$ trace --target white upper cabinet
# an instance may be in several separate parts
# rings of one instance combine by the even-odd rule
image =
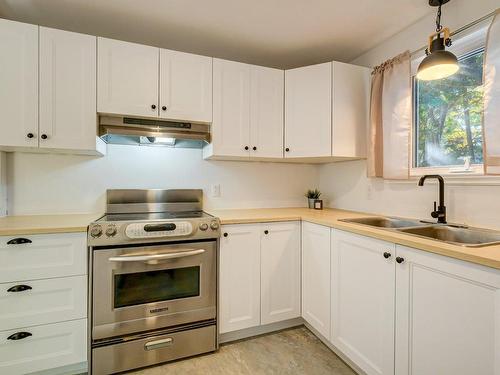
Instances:
[[[394,375],[394,344],[395,254],[395,244],[338,230],[332,230],[331,263],[332,276],[331,281],[331,342],[369,375]]]
[[[97,110],[101,113],[151,117],[158,117],[159,110],[158,106],[159,74],[159,48],[98,37],[98,69],[97,78],[98,84],[97,99]]]
[[[302,222],[302,315],[305,320],[322,335],[329,340],[330,332],[330,235],[331,229],[328,227],[306,222]]]
[[[48,28],[40,27],[40,107],[39,142],[40,148],[47,148],[83,150],[95,149],[96,145],[97,126],[96,105],[96,37],[92,36]]]
[[[213,112],[212,135],[212,143],[209,147],[210,149],[207,156],[217,155],[218,156],[248,157],[250,145],[250,66],[251,65],[218,59],[213,59]]]
[[[300,222],[285,222],[281,223],[265,223],[261,225],[261,324],[268,324],[284,320],[295,318],[300,316],[301,287],[300,282],[300,256],[301,252],[300,235]]]
[[[331,153],[332,125],[331,119],[332,105],[332,63],[325,63],[285,71],[285,158],[322,157],[330,157]]]
[[[250,101],[250,157],[269,158],[281,158],[283,157],[284,103],[284,74],[283,70],[268,68],[252,65],[250,75],[251,86]]]
[[[212,58],[208,57],[161,49],[160,52],[160,117],[167,119],[208,123],[212,122]]]
[[[500,375],[500,274],[498,270],[488,268],[397,245],[397,254],[401,263],[396,265],[396,375],[420,374],[465,375],[475,374]]]
[[[220,333],[226,333],[232,331],[248,328],[260,325],[260,224],[253,225],[230,225],[222,227],[223,236],[220,243],[220,282],[219,286],[220,296],[219,304],[220,308]]]
[[[332,126],[332,157],[361,158],[366,157],[367,151],[367,132],[369,117],[370,77],[370,69],[359,66],[337,62],[333,62]]]
[[[0,19],[0,111],[1,115],[0,128],[0,146],[7,147],[38,147],[38,26]]]

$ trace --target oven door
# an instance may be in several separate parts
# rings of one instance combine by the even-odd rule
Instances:
[[[216,319],[216,267],[217,241],[200,241],[154,246],[102,249],[93,249],[92,312],[92,339],[96,340],[205,320]]]

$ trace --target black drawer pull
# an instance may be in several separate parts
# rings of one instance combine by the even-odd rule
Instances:
[[[24,244],[31,243],[33,242],[29,239],[25,238],[14,238],[16,239],[12,239],[7,242],[8,245],[13,245]]]
[[[28,332],[18,332],[11,335],[6,339],[11,340],[18,340],[26,338],[32,336],[32,334]]]
[[[11,287],[6,291],[9,292],[21,292],[29,290],[33,289],[32,288],[32,287],[28,285],[16,285]]]

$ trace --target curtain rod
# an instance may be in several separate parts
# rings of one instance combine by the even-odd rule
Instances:
[[[497,13],[500,12],[500,8],[499,8],[494,11],[470,23],[465,25],[454,31],[450,33],[450,36],[453,36],[462,32],[486,20],[492,17]],[[411,52],[410,56],[414,56],[414,55],[424,51],[426,50],[427,46],[423,46],[418,49]]]

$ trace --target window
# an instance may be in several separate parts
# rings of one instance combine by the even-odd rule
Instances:
[[[484,49],[478,49],[460,57],[459,60],[460,68],[459,72],[452,76],[441,80],[431,81],[421,81],[414,79],[414,119],[413,142],[413,168],[430,168],[459,166],[464,165],[467,157],[472,165],[482,164],[483,160],[482,141],[483,79],[483,65]]]

